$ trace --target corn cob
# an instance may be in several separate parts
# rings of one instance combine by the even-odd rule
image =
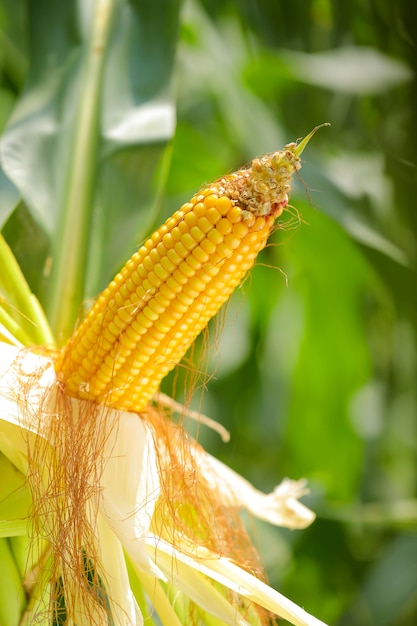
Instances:
[[[254,159],[250,165],[220,179],[203,189],[162,225],[131,258],[102,294],[62,350],[56,364],[57,372],[69,395],[96,401],[121,409],[139,411],[144,408],[157,390],[163,377],[179,362],[195,338],[219,309],[252,266],[258,253],[265,245],[275,221],[287,205],[292,175],[301,167],[300,155],[315,129],[301,142],[288,144],[285,149]]]

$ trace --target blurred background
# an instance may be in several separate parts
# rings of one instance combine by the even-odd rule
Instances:
[[[248,279],[236,293],[207,336],[197,344],[194,356],[198,371],[190,375],[187,362],[165,381],[163,389],[181,400],[187,380],[194,389],[190,404],[222,423],[232,434],[228,445],[202,426],[197,436],[207,449],[266,492],[284,477],[307,478],[311,493],[304,500],[318,516],[309,530],[289,532],[248,520],[272,585],[324,621],[336,626],[414,626],[417,622],[417,533],[416,258],[417,246],[416,179],[416,37],[411,3],[365,0],[344,3],[333,0],[201,0],[123,3],[138,17],[143,29],[128,24],[127,8],[117,15],[104,90],[96,184],[91,196],[98,210],[92,250],[100,262],[90,262],[85,297],[95,295],[148,232],[188,199],[199,187],[257,156],[305,136],[316,125],[330,121],[331,127],[320,129],[303,154],[303,168],[295,183],[286,228],[278,228]],[[43,269],[54,238],[54,223],[61,172],[59,165],[68,137],[68,115],[86,11],[71,1],[59,10],[48,0],[32,5],[1,2],[0,120],[4,134],[0,191],[2,227],[38,296],[47,302],[48,276]],[[155,115],[157,131],[119,123],[144,102]],[[124,60],[129,68],[130,89],[119,80]],[[177,120],[174,133],[173,110],[175,101]]]
[[[203,395],[202,410],[229,428],[233,439],[225,447],[215,435],[199,432],[208,449],[264,490],[271,490],[281,477],[308,478],[311,494],[305,501],[317,512],[318,520],[306,531],[285,532],[260,523],[253,529],[272,583],[326,622],[346,626],[411,626],[417,623],[417,557],[416,256],[415,61],[416,51],[405,6],[400,3],[355,1],[348,4],[323,0],[301,2],[209,0],[185,5],[178,59],[178,121],[164,207],[166,215],[201,185],[261,153],[272,151],[308,133],[317,124],[328,121],[333,125],[318,132],[303,155],[303,166],[290,201],[305,221],[298,229],[277,230],[250,277],[232,299],[219,332],[214,331],[208,373],[215,373]]]

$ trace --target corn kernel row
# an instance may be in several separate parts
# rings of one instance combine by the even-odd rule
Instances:
[[[291,175],[300,167],[296,144],[289,144],[285,150],[253,160],[251,166],[223,178],[201,191],[163,224],[130,259],[99,298],[63,350],[56,364],[58,374],[70,395],[97,401],[122,409],[139,411],[144,408],[159,386],[162,379],[180,360],[196,337],[227,299],[253,264],[259,251],[264,247],[275,220],[282,212],[287,202]]]

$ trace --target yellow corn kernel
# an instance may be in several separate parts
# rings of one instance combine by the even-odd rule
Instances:
[[[216,206],[221,215],[226,215],[232,207],[232,203],[229,197],[225,196],[223,196],[218,199]]]
[[[191,254],[191,255],[188,256],[186,260],[187,265],[195,271],[196,270],[200,268],[202,264],[195,256]]]
[[[197,244],[197,240],[195,239],[194,238],[190,232],[187,232],[183,234],[182,241],[183,245],[188,249],[186,250],[192,250]]]
[[[233,226],[229,219],[226,217],[220,220],[216,225],[216,231],[220,232],[223,236],[231,232]]]
[[[216,249],[216,245],[211,241],[208,239],[204,239],[200,244],[201,249],[209,256],[215,253]]]
[[[188,279],[195,275],[195,271],[188,262],[188,257],[187,260],[182,261],[178,267],[178,270]]]
[[[204,240],[205,233],[198,228],[198,226],[194,226],[196,225],[192,226],[190,230],[190,234],[192,237],[196,242],[200,242],[203,238]]]
[[[161,258],[161,264],[164,269],[168,272],[168,274],[174,270],[176,264],[169,260],[168,256],[166,256]]]
[[[168,249],[167,254],[168,259],[175,265],[179,264],[181,261],[183,257],[178,253],[174,246],[173,248]]]
[[[207,238],[217,246],[223,242],[223,236],[220,232],[215,229],[213,229],[207,233]]]
[[[116,408],[138,411],[144,408],[158,388],[162,379],[180,360],[195,338],[230,295],[253,264],[258,253],[264,246],[277,216],[281,214],[288,200],[288,192],[292,175],[300,167],[299,146],[290,143],[284,150],[253,160],[250,166],[222,178],[197,194],[158,229],[132,257],[99,298],[61,352],[56,363],[57,373],[69,394],[105,403]]]
[[[182,258],[183,258],[188,255],[188,250],[184,245],[183,243],[179,241],[179,242],[176,243],[174,247],[175,252]]]
[[[170,274],[169,271],[166,270],[161,263],[157,263],[159,264],[156,264],[154,270],[154,275],[158,278],[156,278],[154,283],[150,283],[153,284],[159,287],[160,284],[167,279]]]
[[[193,213],[195,212],[189,212],[184,215],[184,222],[186,225],[188,230],[186,232],[196,226],[197,222],[197,216]]]
[[[210,207],[210,208],[206,210],[206,214],[205,214],[207,218],[212,224],[216,224],[219,220],[221,217],[220,213],[216,209],[215,207]]]
[[[202,202],[197,202],[194,206],[193,212],[197,219],[197,220],[201,217],[205,217],[207,210],[205,206]]]
[[[208,209],[214,207],[218,210],[217,203],[218,205],[218,196],[214,194],[210,194],[205,197],[203,203],[206,209]]]
[[[207,263],[210,257],[210,255],[205,252],[204,251],[199,245],[198,247],[194,248],[192,252],[192,255],[200,264]]]
[[[228,211],[227,216],[229,220],[232,224],[239,223],[242,221],[242,212],[240,208],[236,206],[232,206],[232,208]]]
[[[211,230],[213,225],[212,224],[207,218],[208,217],[201,216],[203,217],[200,217],[197,224],[198,224],[198,228],[205,234]]]

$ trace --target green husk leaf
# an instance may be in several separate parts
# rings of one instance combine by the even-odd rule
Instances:
[[[3,626],[19,626],[21,617],[25,607],[26,602],[25,595],[19,573],[15,563],[9,543],[6,538],[0,538],[0,624]]]
[[[0,293],[4,299],[0,301],[0,323],[24,345],[32,344],[39,344],[54,345],[54,339],[47,320],[40,303],[30,289],[11,249],[0,233],[0,265],[2,269],[0,276]]]
[[[25,476],[8,460],[4,454],[0,453],[0,474],[2,478],[0,484],[0,537],[22,535],[27,532],[27,520],[31,503],[31,494]]]

